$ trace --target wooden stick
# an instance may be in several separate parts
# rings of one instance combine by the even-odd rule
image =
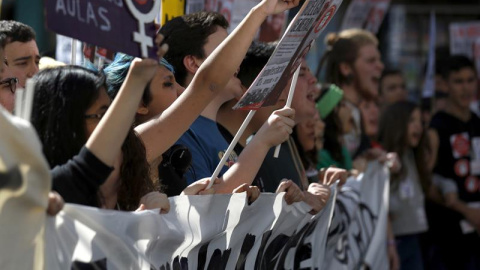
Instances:
[[[295,88],[298,78],[301,66],[299,66],[295,72],[292,79],[287,100],[285,107],[291,108],[290,107],[293,99],[294,91],[295,93]],[[274,158],[278,158],[281,147],[281,144],[276,146],[274,154]]]
[[[251,110],[247,116],[236,134],[233,139],[216,168],[210,180],[210,182],[207,188],[207,189],[211,188],[228,158],[236,145],[238,141],[243,134],[246,128],[256,112],[255,110]]]

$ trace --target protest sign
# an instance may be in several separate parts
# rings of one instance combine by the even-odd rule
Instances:
[[[348,7],[343,20],[342,23],[341,29],[359,28],[364,29],[376,34],[378,31],[388,9],[391,0],[353,0]]]
[[[186,14],[189,14],[197,12],[203,11],[205,7],[205,3],[204,0],[188,0],[186,4],[185,11]]]
[[[312,43],[318,36],[329,22],[334,15],[342,1],[343,0],[334,0],[330,1],[324,0],[307,0],[301,8],[296,16],[289,25],[286,32],[264,68],[262,70],[259,75],[254,81],[248,90],[234,107],[234,109],[257,109],[263,106],[267,106],[274,105],[295,71],[310,48]]]
[[[233,31],[238,25],[247,15],[253,7],[260,3],[260,0],[238,0],[234,2],[234,3],[231,16],[231,20],[229,22],[229,26],[228,31],[229,33]]]
[[[473,59],[474,44],[477,39],[480,38],[480,21],[476,21],[472,22],[451,23],[449,27],[450,31],[450,51],[452,55],[458,54],[462,54],[472,59]]]
[[[122,52],[133,56],[157,58],[156,53],[157,50],[154,43],[154,38],[156,30],[154,22],[156,15],[159,13],[161,1],[145,0],[115,0],[107,1],[85,0],[46,0],[45,3],[47,27],[57,33],[67,36],[92,44],[115,51]]]
[[[63,63],[72,64],[81,64],[82,62],[82,49],[81,42],[76,40],[74,41],[77,43],[76,50],[76,62],[74,63],[71,62],[72,54],[72,45],[73,39],[65,36],[60,35],[56,35],[56,51],[55,56],[56,60],[57,60]]]
[[[234,6],[237,2],[242,2],[243,0],[239,1],[229,0],[205,0],[205,2],[204,7],[206,11],[211,11],[221,13],[229,23],[229,25],[232,21],[232,18],[234,10]],[[241,18],[238,22],[237,24],[231,25],[228,29],[230,33],[243,18]],[[243,3],[240,3],[239,9],[243,6]],[[250,0],[245,1],[250,3]]]
[[[167,22],[176,17],[182,16],[184,15],[185,5],[185,0],[161,0],[162,3],[161,8],[161,17],[160,24],[163,25]]]

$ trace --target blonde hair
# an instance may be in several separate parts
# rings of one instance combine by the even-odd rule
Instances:
[[[329,33],[326,38],[327,50],[322,58],[320,65],[320,69],[326,63],[326,82],[333,83],[340,86],[344,84],[350,84],[352,79],[342,74],[340,70],[340,63],[346,63],[353,66],[353,64],[357,58],[360,48],[367,45],[371,45],[378,46],[378,40],[371,32],[361,29],[348,29],[338,33]]]
[[[65,63],[58,61],[50,57],[45,57],[45,56],[41,58],[39,64],[39,70],[42,70],[48,68],[52,68],[60,66],[65,66]]]

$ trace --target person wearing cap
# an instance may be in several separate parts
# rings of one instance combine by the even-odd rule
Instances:
[[[316,107],[319,112],[320,116],[325,122],[324,147],[318,154],[318,161],[317,168],[319,169],[326,168],[333,165],[339,168],[342,168],[348,170],[352,169],[352,159],[348,151],[343,142],[343,135],[351,131],[352,127],[352,121],[350,108],[345,103],[343,96],[343,92],[340,88],[333,84],[328,89],[321,93],[319,100],[316,105]]]

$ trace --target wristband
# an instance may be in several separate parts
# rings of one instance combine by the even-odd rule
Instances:
[[[395,246],[396,244],[395,240],[393,239],[389,239],[391,240],[387,240],[387,245],[390,246]]]

